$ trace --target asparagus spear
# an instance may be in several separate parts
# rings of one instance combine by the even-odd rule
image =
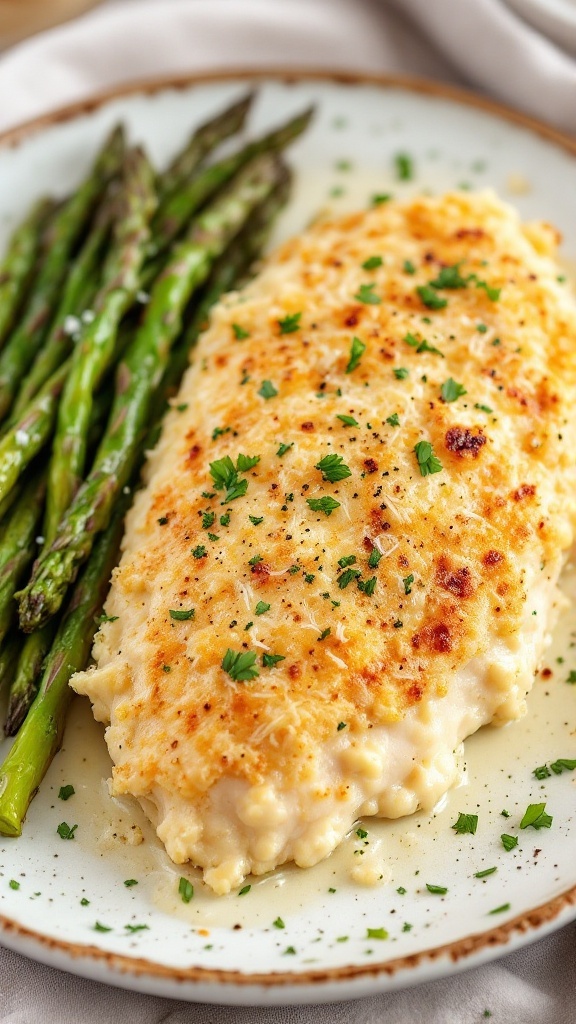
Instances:
[[[15,735],[20,727],[36,694],[41,671],[44,660],[53,642],[58,622],[56,616],[43,627],[25,638],[11,676],[8,706],[4,731],[7,736]],[[110,410],[111,396],[108,390],[103,390],[95,396],[88,440],[89,446],[95,445],[100,439]],[[44,531],[43,551],[47,549],[53,539],[48,537]]]
[[[4,528],[0,545],[0,645],[3,641],[13,621],[15,609],[14,600],[14,593],[19,582],[33,558],[35,533],[42,513],[45,491],[45,475],[41,474],[29,482],[12,511]]]
[[[304,131],[309,123],[313,114],[313,107],[274,131],[247,145],[237,153],[207,168],[175,191],[159,209],[153,221],[153,248],[150,253],[152,263],[145,273],[145,280],[154,275],[158,268],[156,255],[163,252],[181,232],[195,212],[236,174],[242,167],[259,154],[281,151]]]
[[[121,128],[117,128],[100,153],[88,178],[54,216],[43,238],[44,254],[39,273],[23,318],[8,339],[0,357],[0,419],[6,416],[23,377],[39,349],[47,329],[67,271],[68,262],[91,214],[110,177],[117,170],[123,149],[123,134]]]
[[[97,289],[98,269],[109,234],[113,203],[113,193],[109,190],[98,211],[93,226],[79,255],[70,269],[61,299],[49,333],[19,390],[11,412],[10,423],[14,422],[40,388],[71,351],[73,346],[73,338],[67,321],[70,316],[76,317],[89,307]]]
[[[20,835],[27,808],[60,744],[71,692],[68,683],[73,673],[84,668],[88,659],[97,621],[107,593],[111,573],[117,559],[127,501],[122,501],[117,506],[109,526],[100,536],[94,547],[81,579],[76,586],[45,664],[39,691],[12,748],[0,770],[0,833],[12,836]]]
[[[226,248],[251,213],[276,186],[280,172],[277,158],[268,154],[255,159],[230,186],[197,220],[186,239],[176,247],[169,264],[154,286],[144,320],[119,367],[115,397],[108,426],[89,475],[79,489],[60,524],[57,539],[47,553],[38,559],[29,584],[19,593],[20,625],[24,632],[32,632],[50,619],[60,608],[67,589],[90,552],[96,533],[105,528],[117,498],[130,476],[139,455],[150,414],[151,400],[168,362],[171,347],[180,329],[182,313],[191,294],[207,277],[215,260]]]
[[[103,268],[102,283],[94,302],[95,319],[85,327],[82,338],[74,350],[70,372],[65,384],[58,412],[58,418],[49,471],[45,533],[50,540],[54,539],[58,525],[76,490],[85,465],[88,431],[92,409],[92,397],[112,359],[120,320],[134,301],[139,285],[139,272],[149,234],[149,222],[155,202],[152,168],[143,151],[136,148],[127,153],[124,161],[122,186],[118,194],[111,248]]]
[[[0,266],[0,344],[3,343],[8,333],[12,328],[23,300],[24,294],[34,271],[42,228],[53,205],[51,200],[43,199],[34,205],[25,220],[17,227],[10,240],[6,254]]]
[[[172,162],[158,177],[157,187],[160,203],[173,191],[184,184],[196,171],[205,158],[224,140],[242,129],[254,98],[254,94],[250,93],[196,129],[182,151],[178,153]]]
[[[24,470],[36,455],[46,444],[50,438],[55,424],[59,400],[70,365],[69,360],[58,369],[35,397],[19,419],[4,436],[0,441],[0,506],[18,481]]]

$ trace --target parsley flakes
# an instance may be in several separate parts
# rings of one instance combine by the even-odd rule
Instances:
[[[184,877],[180,877],[179,881],[178,892],[183,902],[187,904],[191,901],[194,895],[194,888],[191,882]]]
[[[294,444],[294,442],[289,443],[281,443],[276,453],[277,456],[281,457],[289,451]]]
[[[307,499],[307,503],[311,510],[324,512],[324,513],[328,518],[336,508],[340,507],[340,502],[339,502],[330,496],[324,496],[318,499],[312,498]]]
[[[56,831],[61,838],[66,840],[70,840],[74,839],[74,834],[78,827],[77,823],[70,827],[66,822],[61,822],[58,826]]]
[[[333,452],[323,458],[313,467],[321,471],[323,479],[333,483],[347,478],[352,475],[350,468],[345,464],[342,456]]]
[[[425,339],[419,339],[409,332],[403,339],[409,346],[414,348],[418,354],[425,352],[436,354],[444,358],[444,354],[439,349],[432,345]]]
[[[552,816],[548,815],[545,811],[546,803],[540,803],[538,804],[529,804],[520,823],[520,829],[531,827],[537,830],[541,828],[550,828],[553,820]]]
[[[459,812],[458,820],[450,827],[458,834],[468,834],[475,835],[476,833],[478,822],[478,815]]]
[[[177,621],[186,621],[194,618],[195,614],[195,608],[189,609],[169,609],[169,614],[171,618]]]
[[[369,271],[370,270],[376,269],[383,265],[383,261],[381,256],[377,255],[370,257],[362,263],[362,268]]]
[[[446,403],[450,403],[455,401],[460,397],[467,394],[467,391],[465,387],[450,377],[441,386],[441,398]]]
[[[426,441],[420,441],[415,445],[413,450],[416,456],[421,475],[424,476],[431,475],[440,472],[443,468],[441,463],[433,451],[432,443]]]
[[[403,181],[408,181],[413,179],[414,175],[414,167],[412,158],[407,154],[402,152],[397,154],[394,158],[394,164],[398,180]]]
[[[374,305],[380,304],[382,300],[379,296],[374,293],[375,284],[373,283],[359,285],[359,291],[354,296],[355,299],[363,304]]]
[[[266,400],[270,399],[278,395],[278,391],[272,383],[272,382],[268,380],[264,380],[261,385],[257,393],[263,397]]]
[[[340,414],[336,417],[346,426],[350,426],[357,427],[361,425],[358,422],[354,417],[346,415]]]
[[[409,369],[402,367],[395,367],[393,371],[395,376],[397,380],[403,380],[409,377]]]
[[[241,652],[236,652],[228,648],[220,666],[234,681],[241,682],[249,681],[259,676],[259,670],[256,666],[256,661],[257,657],[256,653],[251,651]]]
[[[238,324],[233,322],[232,329],[236,340],[244,340],[250,337],[250,333]]]
[[[346,373],[350,374],[359,366],[360,360],[366,349],[366,345],[357,337],[353,337],[351,345],[349,361],[346,367]]]
[[[61,787],[59,791],[58,796],[61,800],[66,801],[73,795],[75,794],[74,786],[69,784]]]
[[[262,658],[262,663],[264,667],[274,667],[278,663],[283,660],[285,660],[285,656],[280,655],[276,654],[265,653]]]
[[[427,284],[417,287],[416,291],[422,302],[426,307],[436,311],[444,308],[447,306],[447,300],[438,295],[434,288]]]
[[[290,314],[283,318],[278,320],[278,323],[281,335],[293,333],[300,329],[300,322],[302,314],[301,312],[296,312],[298,313]]]

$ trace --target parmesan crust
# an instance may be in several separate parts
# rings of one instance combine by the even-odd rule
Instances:
[[[393,203],[317,225],[279,249],[245,291],[227,296],[214,311],[145,471],[146,483],[128,517],[122,560],[114,578],[94,650],[95,668],[74,677],[73,687],[91,698],[96,717],[108,724],[106,738],[114,764],[112,792],[140,798],[174,861],[193,860],[216,892],[227,892],[249,872],[262,873],[291,858],[306,866],[331,853],[360,814],[399,816],[434,804],[458,776],[458,744],[482,724],[520,716],[558,604],[556,583],[573,534],[575,511],[576,308],[554,258],[557,235],[546,225],[522,225],[515,211],[486,191]],[[209,464],[241,454],[260,458],[252,468],[236,471],[242,494],[229,500]],[[259,675],[243,681],[221,667],[227,651],[254,654]],[[333,482],[316,465],[328,455],[340,455],[351,474]],[[442,469],[424,477],[414,448],[427,441]],[[466,391],[450,402],[442,399],[441,386],[451,378]],[[440,287],[443,269],[457,265],[461,287]],[[327,496],[339,504],[328,515],[307,502]],[[266,655],[284,659],[265,667]]]

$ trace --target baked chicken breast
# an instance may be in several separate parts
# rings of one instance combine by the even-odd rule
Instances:
[[[73,678],[74,689],[90,697],[114,762],[111,791],[140,799],[174,862],[193,861],[215,893],[227,893],[249,873],[262,874],[289,860],[308,867],[331,853],[360,815],[397,817],[432,807],[455,780],[459,744],[482,725],[520,717],[560,602],[556,584],[572,538],[575,512],[576,308],[555,260],[556,234],[547,225],[522,225],[516,212],[487,192],[394,202],[316,225],[278,250],[244,292],[228,295],[215,309],[145,470],[145,482],[128,517],[123,550],[94,647],[95,667]]]

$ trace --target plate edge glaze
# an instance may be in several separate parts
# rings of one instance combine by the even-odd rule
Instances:
[[[450,967],[458,969],[475,966],[502,953],[512,937],[517,937],[513,949],[518,949],[576,918],[576,885],[552,899],[500,926],[403,957],[361,965],[354,965],[300,972],[245,973],[240,971],[199,967],[175,968],[143,958],[111,953],[92,944],[83,944],[57,939],[25,927],[5,915],[0,915],[0,941],[9,948],[59,969],[69,969],[72,965],[57,962],[60,954],[69,957],[74,965],[89,957],[94,973],[73,971],[84,976],[126,987],[127,978],[183,984],[190,983],[247,988],[252,986],[267,990],[317,986],[356,981],[403,975],[401,985],[406,986],[446,975]],[[45,129],[89,115],[115,100],[138,95],[151,96],[163,91],[176,91],[208,83],[232,81],[276,81],[290,85],[304,81],[398,89],[438,97],[485,112],[529,131],[576,156],[576,139],[529,115],[458,87],[417,77],[333,70],[312,70],[305,68],[227,69],[192,74],[168,75],[127,82],[43,114],[0,133],[0,148],[13,149]],[[445,960],[445,969],[424,979],[413,974],[415,968]],[[364,993],[335,993],[326,999],[351,998]],[[96,964],[112,974],[96,978]],[[217,999],[216,987],[212,995]]]

